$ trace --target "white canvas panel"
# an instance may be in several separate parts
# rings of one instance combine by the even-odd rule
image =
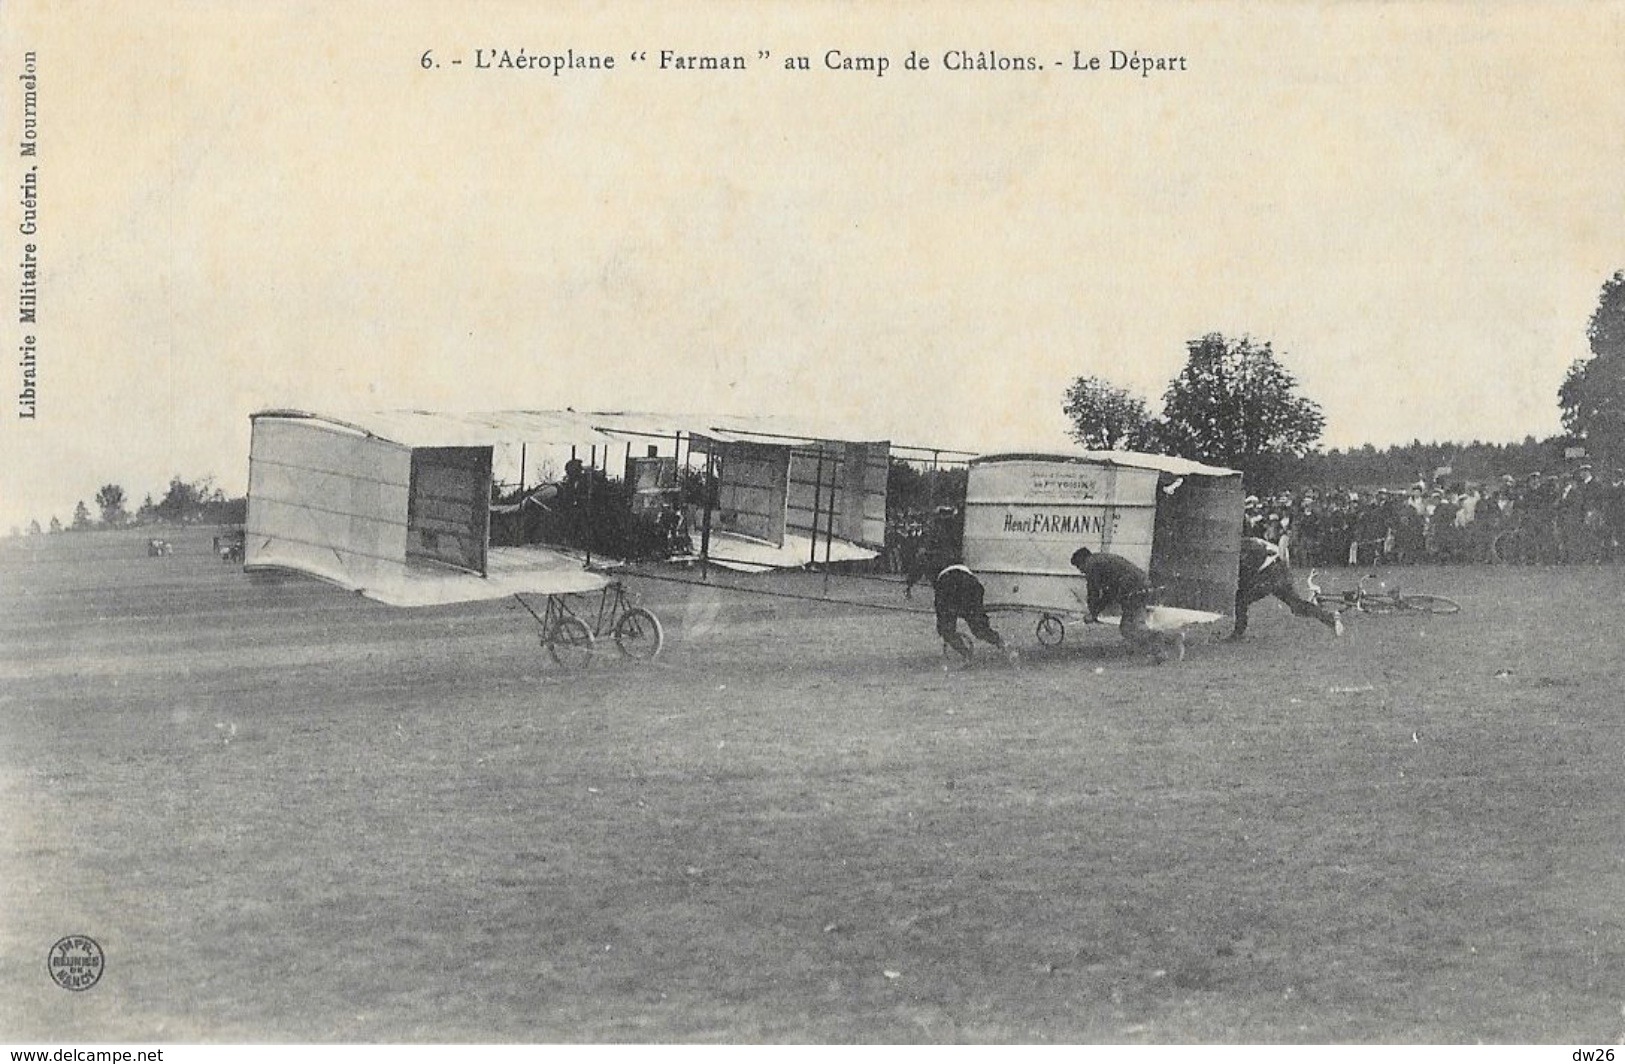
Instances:
[[[710,561],[723,567],[750,572],[764,572],[775,569],[799,568],[809,564],[814,547],[813,540],[808,536],[787,532],[782,545],[774,546],[714,530],[710,545]],[[831,542],[820,536],[816,544],[817,562],[825,561],[827,551],[830,562],[849,562],[870,560],[876,556],[876,551],[836,538]]]
[[[407,486],[410,474],[410,453],[399,446],[313,421],[262,417],[254,420],[244,561],[247,568],[274,566],[301,570],[353,589],[396,577],[405,564]]]
[[[801,534],[824,536],[832,529],[836,538],[878,547],[884,544],[888,442],[869,443],[826,443],[817,449],[803,448],[791,453],[787,499],[787,527]]]
[[[566,595],[595,593],[611,581],[602,573],[586,569],[580,557],[538,545],[492,548],[488,555],[486,576],[431,563],[414,563],[360,589],[364,596],[389,605],[403,607],[429,606],[503,598],[513,595]],[[590,600],[596,609],[596,598]]]
[[[407,486],[370,479],[359,479],[345,475],[271,464],[255,460],[251,465],[249,488],[250,500],[272,500],[352,513],[376,515],[395,514],[403,524],[407,508]]]
[[[968,475],[964,535],[965,563],[982,577],[988,589],[987,601],[994,606],[1026,605],[1056,610],[1078,609],[1085,584],[1069,560],[1078,547],[1118,554],[1149,570],[1154,533],[1157,469],[1021,459],[982,464],[973,462]]]
[[[1100,505],[1108,503],[1120,506],[1154,506],[1159,471],[1125,466],[1025,459],[972,463],[967,478],[967,505],[1012,503],[1030,506]]]
[[[379,480],[407,485],[410,465],[401,463],[399,456],[407,453],[404,447],[325,422],[311,419],[262,417],[254,419],[250,456],[256,461],[283,465],[299,469],[337,473],[351,478]]]
[[[789,457],[788,449],[779,447],[737,447],[726,452],[718,482],[719,523],[729,531],[777,545],[782,544],[785,530],[785,504]]]
[[[376,578],[376,573],[405,565],[405,525],[269,500],[257,504],[260,518],[245,529],[245,566],[284,564],[281,560],[290,557],[305,558],[316,574],[340,583],[357,584]]]

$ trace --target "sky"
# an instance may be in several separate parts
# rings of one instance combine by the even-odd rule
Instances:
[[[14,0],[0,10],[0,170],[5,173],[6,350],[35,335],[36,417],[18,418],[19,356],[9,358],[0,416],[0,528],[70,514],[107,482],[159,498],[172,475],[246,489],[250,414],[260,409],[601,409],[796,415],[838,435],[976,450],[1067,446],[1061,394],[1077,375],[1099,375],[1156,400],[1183,363],[1186,340],[1214,331],[1266,340],[1326,415],[1325,446],[1545,436],[1559,430],[1555,393],[1608,276],[1625,266],[1625,3],[809,3],[84,3]],[[615,56],[614,70],[503,69],[493,58],[524,53]],[[22,243],[34,241],[40,263],[38,324],[15,323]],[[1184,59],[1178,71],[1076,71],[1074,59],[1113,53]],[[660,70],[660,52],[746,57],[747,70]],[[20,158],[26,54],[33,53],[38,157]],[[954,70],[952,52],[1034,60],[1040,70]],[[38,234],[22,236],[21,182],[36,165]],[[889,59],[887,71],[828,69],[831,54]]]

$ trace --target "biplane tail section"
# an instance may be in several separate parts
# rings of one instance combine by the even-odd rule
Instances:
[[[1121,555],[1145,570],[1159,593],[1152,626],[1215,620],[1233,608],[1239,561],[1241,478],[1239,472],[1165,456],[1118,452],[1082,452],[1067,454],[999,453],[972,459],[968,474],[964,540],[965,561],[985,582],[989,607],[1036,609],[1058,613],[1077,612],[1086,583],[1069,561],[1078,546]]]

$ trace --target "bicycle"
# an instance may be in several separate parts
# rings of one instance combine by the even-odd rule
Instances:
[[[567,668],[583,668],[593,660],[596,639],[611,636],[622,657],[639,662],[653,661],[664,645],[663,625],[653,613],[632,603],[623,583],[613,580],[602,589],[596,611],[585,609],[578,613],[577,608],[586,593],[549,594],[544,611],[540,614],[520,595],[515,596],[541,626],[540,643],[558,665]]]
[[[1368,574],[1360,578],[1355,588],[1335,591],[1322,590],[1316,581],[1318,570],[1311,570],[1307,583],[1317,605],[1339,612],[1352,609],[1371,614],[1418,613],[1448,615],[1460,612],[1461,605],[1448,597],[1430,594],[1405,594],[1397,588],[1372,590],[1367,587],[1367,582],[1376,579],[1376,574]]]

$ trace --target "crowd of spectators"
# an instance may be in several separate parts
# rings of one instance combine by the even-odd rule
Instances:
[[[1625,473],[1598,476],[1589,464],[1566,473],[1532,473],[1522,480],[1506,475],[1482,482],[1419,481],[1403,489],[1307,489],[1245,499],[1245,533],[1278,543],[1297,567],[1371,566],[1389,564],[1499,562],[1517,564],[1597,563],[1625,558]]]

